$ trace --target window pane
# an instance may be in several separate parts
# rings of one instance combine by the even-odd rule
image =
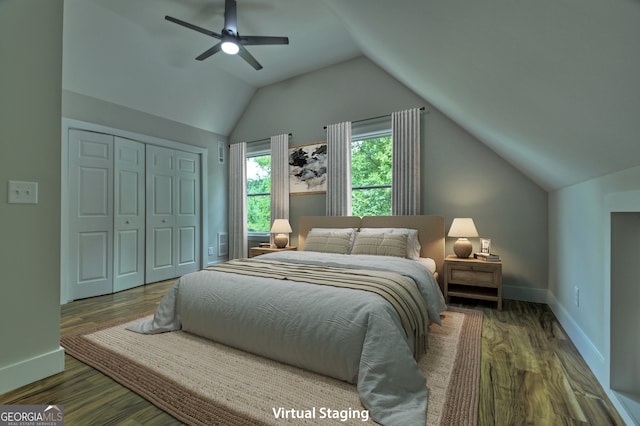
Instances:
[[[386,187],[384,188],[362,189],[354,189],[352,192],[352,214],[355,216],[385,216],[391,214],[391,188]]]
[[[247,226],[248,232],[269,232],[270,228],[270,212],[271,160],[270,155],[261,155],[263,156],[247,157]]]
[[[374,215],[391,215],[392,152],[392,141],[390,133],[389,135],[362,140],[353,140],[352,145],[352,214],[357,216]]]
[[[391,135],[383,137],[352,142],[352,187],[386,184],[391,186],[392,174],[392,150]]]
[[[270,189],[271,181],[270,177],[271,169],[271,159],[270,155],[263,155],[265,156],[251,157],[247,157],[247,194],[261,194],[270,193]]]
[[[270,195],[247,196],[247,228],[248,232],[269,232],[270,228]]]

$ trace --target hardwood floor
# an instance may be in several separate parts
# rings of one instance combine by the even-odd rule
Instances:
[[[624,424],[597,381],[546,305],[505,300],[501,313],[488,303],[454,305],[482,310],[484,314],[479,415],[479,425],[571,425],[580,424],[603,425],[620,425]],[[180,423],[142,398],[95,370],[67,355],[65,371],[0,396],[0,404],[58,404],[64,406],[66,425],[171,425]],[[166,281],[114,294],[74,302],[61,306],[61,334],[67,334],[83,330],[131,315],[153,310],[173,281]]]
[[[68,355],[65,355],[65,371],[0,396],[0,404],[55,404],[64,406],[65,424],[73,426],[102,425],[179,425],[179,422],[141,397],[94,369]],[[152,311],[175,280],[169,280],[109,295],[77,301],[61,306],[61,334],[64,335],[85,330],[132,315]]]
[[[479,416],[479,425],[625,425],[597,380],[546,304],[539,304],[505,300],[502,312],[494,309],[495,303],[483,302],[476,304],[460,303],[455,305],[484,311]]]

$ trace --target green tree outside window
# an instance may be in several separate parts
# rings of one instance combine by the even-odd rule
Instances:
[[[352,141],[352,214],[356,216],[382,216],[391,214],[392,153],[392,142],[391,135]]]
[[[247,226],[248,232],[264,232],[268,233],[270,230],[270,200],[271,178],[271,155],[261,155],[263,156],[247,157]]]

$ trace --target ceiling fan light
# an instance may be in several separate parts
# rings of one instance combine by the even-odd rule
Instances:
[[[221,47],[222,51],[228,54],[233,55],[237,54],[239,51],[239,45],[234,42],[229,41],[226,41],[222,42]]]

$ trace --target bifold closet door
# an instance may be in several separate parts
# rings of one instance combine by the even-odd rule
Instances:
[[[114,154],[115,176],[114,187],[114,276],[113,291],[117,292],[144,284],[145,280],[144,254],[145,246],[145,144],[127,139],[115,137]]]
[[[77,299],[111,293],[113,289],[113,174],[114,167],[113,152],[113,136],[77,130],[69,130],[69,166],[68,171],[69,215],[69,262],[70,298]]]
[[[147,146],[146,153],[146,283],[173,278],[200,269],[200,167],[198,155],[156,146]]]
[[[201,188],[200,157],[196,154],[176,150],[177,177],[176,198],[177,205],[176,210],[177,215],[176,220],[177,243],[176,250],[177,255],[176,264],[177,277],[201,269]]]

